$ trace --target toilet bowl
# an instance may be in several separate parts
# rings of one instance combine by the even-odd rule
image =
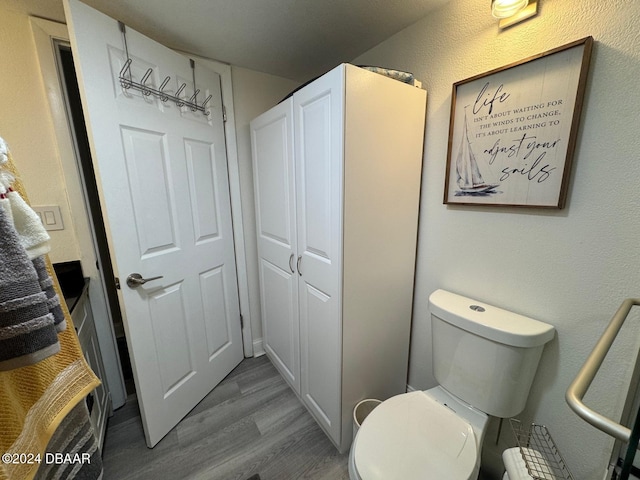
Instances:
[[[398,395],[387,400],[377,407],[364,421],[352,445],[349,460],[349,474],[351,480],[391,480],[432,479],[463,480],[476,479],[479,471],[480,448],[489,416],[460,401],[439,386],[427,391],[419,391]]]
[[[350,480],[441,480],[474,480],[478,478],[482,445],[489,416],[507,418],[519,414],[524,408],[544,345],[554,337],[555,331],[551,325],[442,290],[436,290],[429,298],[432,328],[433,372],[439,385],[431,389],[398,395],[384,401],[365,418],[352,444],[349,460]]]

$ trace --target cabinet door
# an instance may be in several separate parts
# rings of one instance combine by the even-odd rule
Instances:
[[[343,143],[344,67],[338,67],[294,94],[294,112],[298,249],[301,373],[301,395],[308,408],[336,443],[340,445],[341,353],[341,317],[342,211]]]
[[[106,382],[106,377],[95,328],[93,316],[89,299],[85,290],[72,312],[72,320],[77,329],[78,339],[86,361],[102,383],[87,395],[86,400],[90,416],[90,420],[100,447],[102,448],[106,431],[107,418],[111,415],[111,401]]]
[[[255,192],[262,322],[264,348],[273,362],[296,392],[300,392],[299,338],[297,275],[295,271],[296,241],[292,114],[292,100],[288,99],[251,122],[251,135]]]

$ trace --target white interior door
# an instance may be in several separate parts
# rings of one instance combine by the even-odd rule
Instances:
[[[188,99],[194,94],[194,72],[200,104],[210,94],[209,115],[121,86],[119,75],[127,57],[123,36],[116,21],[75,0],[65,0],[65,9],[91,146],[116,271],[122,285],[120,294],[127,337],[147,444],[152,447],[167,433],[218,383],[242,360],[243,356],[219,76],[197,65],[193,71],[188,59],[130,29],[126,33],[132,80],[140,82],[149,68],[152,72],[144,83],[158,90],[166,77],[171,78],[162,91]],[[129,288],[125,279],[134,272],[151,281]],[[178,93],[183,82],[187,86]]]

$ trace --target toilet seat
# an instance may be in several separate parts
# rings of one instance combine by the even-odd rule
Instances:
[[[395,396],[385,401],[372,411],[363,423],[353,444],[353,463],[361,480],[427,479],[468,480],[475,473],[478,457],[476,439],[472,427],[446,406],[439,403],[421,391],[417,391]]]

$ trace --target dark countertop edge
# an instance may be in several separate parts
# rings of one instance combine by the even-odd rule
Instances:
[[[72,313],[79,300],[85,292],[89,286],[90,278],[85,276],[84,280],[84,284],[82,289],[80,293],[76,296],[65,296],[64,299],[66,303],[68,309],[70,313]]]

